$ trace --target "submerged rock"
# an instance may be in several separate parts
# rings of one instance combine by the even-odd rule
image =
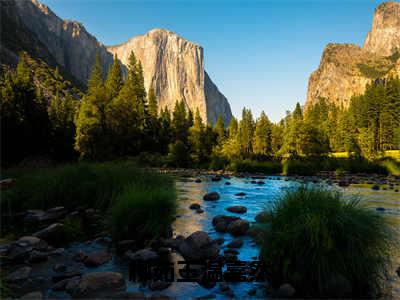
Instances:
[[[212,176],[211,181],[216,182],[221,181],[222,177],[219,175],[217,175],[213,177]]]
[[[286,298],[293,297],[296,292],[296,291],[293,286],[287,283],[286,283],[284,284],[283,284],[279,287],[278,292],[279,297]]]
[[[19,299],[22,300],[39,300],[43,299],[43,295],[41,291],[35,291],[24,295]]]
[[[250,226],[249,222],[246,220],[241,219],[234,221],[229,224],[226,230],[227,230],[227,232],[235,236],[238,236],[246,234]]]
[[[255,218],[255,221],[261,223],[266,223],[268,220],[269,215],[268,212],[263,211],[263,212],[258,213]]]
[[[246,196],[246,193],[242,192],[238,192],[240,193],[236,193],[235,196],[241,197]]]
[[[94,272],[92,273],[88,273],[83,275],[72,292],[72,296],[78,298],[108,297],[112,293],[124,290],[126,286],[125,281],[121,273],[111,272]]]
[[[236,213],[242,214],[247,212],[247,208],[244,206],[231,206],[226,209],[231,212]]]
[[[374,190],[379,190],[380,189],[379,185],[376,185],[376,184],[372,186],[371,189]]]
[[[221,215],[217,215],[219,216],[214,217],[212,221],[214,228],[217,232],[226,232],[229,224],[234,221],[240,219],[239,217],[227,216]]]
[[[227,245],[228,248],[238,248],[242,247],[244,242],[242,241],[244,240],[239,239],[235,239],[228,244]]]
[[[85,261],[84,262],[87,267],[96,267],[101,265],[107,262],[111,259],[111,255],[106,251],[103,250],[89,254]]]
[[[142,249],[135,252],[130,251],[130,250],[125,253],[125,256],[131,260],[131,261],[136,262],[145,263],[155,261],[159,259],[159,255],[154,251],[149,249]]]
[[[15,283],[22,282],[28,279],[31,273],[32,268],[28,266],[24,266],[26,267],[21,267],[17,269],[11,273],[6,277],[6,280],[11,283]]]
[[[200,204],[196,203],[194,203],[190,205],[189,208],[195,210],[200,208],[201,207]]]
[[[211,192],[209,193],[208,193],[203,196],[203,200],[208,201],[215,201],[220,199],[220,195],[216,192]]]

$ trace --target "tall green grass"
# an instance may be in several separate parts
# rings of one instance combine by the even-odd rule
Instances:
[[[338,169],[351,173],[367,173],[388,174],[389,172],[387,168],[378,161],[369,161],[365,159],[359,158],[339,158],[326,157],[322,158],[312,158],[293,160],[287,160],[282,162],[282,173],[285,175],[290,175],[294,174],[299,175],[313,175],[321,171],[335,171]]]
[[[1,209],[3,215],[13,215],[18,212],[28,209],[46,209],[57,206],[63,206],[70,210],[75,210],[79,207],[100,209],[105,215],[112,214],[110,228],[117,238],[134,238],[136,224],[138,229],[145,228],[144,234],[153,235],[162,228],[154,226],[154,221],[164,225],[170,223],[175,209],[175,186],[173,180],[168,176],[152,172],[148,172],[138,168],[130,162],[110,162],[106,163],[80,163],[48,168],[24,171],[24,169],[12,169],[6,171],[6,176],[16,176],[16,186],[3,192],[1,199]],[[164,210],[164,214],[157,213],[160,207]],[[70,224],[71,229],[75,228],[77,224]]]
[[[266,263],[269,277],[275,286],[287,282],[294,286],[299,297],[377,297],[384,289],[391,264],[391,260],[398,245],[394,231],[386,219],[381,215],[364,207],[357,199],[344,200],[341,194],[328,190],[302,187],[297,190],[285,193],[272,209],[268,210],[268,221],[265,225],[264,238],[262,249],[262,256]]]
[[[282,169],[280,161],[271,160],[267,161],[259,161],[247,159],[245,160],[241,160],[233,161],[228,167],[231,171],[240,172],[262,173],[267,174],[277,174],[281,173],[281,169]]]
[[[148,237],[156,238],[160,236],[168,236],[170,225],[173,221],[176,209],[176,194],[172,179],[167,180],[156,180],[158,183],[158,187],[142,185],[144,186],[129,185],[116,197],[111,211],[113,236],[118,240],[126,238],[135,233],[135,240],[143,240]]]

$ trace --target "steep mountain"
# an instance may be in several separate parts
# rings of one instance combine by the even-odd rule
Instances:
[[[229,104],[226,98],[219,92],[218,88],[214,85],[204,69],[204,56],[202,47],[187,40],[170,31],[161,29],[155,29],[143,35],[135,37],[123,44],[116,46],[111,46],[106,49],[117,55],[121,62],[126,65],[132,50],[143,65],[145,85],[147,91],[150,87],[154,88],[159,100],[161,107],[168,107],[172,110],[176,100],[183,99],[188,107],[194,112],[198,108],[203,120],[214,123],[221,113],[226,125],[231,117],[231,112]]]
[[[87,32],[82,24],[78,22],[67,20],[62,20],[51,11],[47,6],[42,4],[36,0],[15,0],[18,15],[20,19],[29,30],[37,36],[40,41],[48,50],[58,64],[82,83],[85,84],[89,76],[96,54],[99,53],[104,63],[104,70],[106,70],[112,61],[112,56],[100,42],[93,36]]]
[[[362,48],[356,45],[348,44],[328,44],[324,50],[320,64],[317,70],[312,73],[309,79],[306,107],[318,102],[320,98],[325,98],[330,102],[339,106],[348,107],[350,99],[353,95],[359,95],[363,93],[367,84],[378,78],[390,76],[400,76],[400,3],[394,2],[388,2],[380,5],[376,8],[371,29]]]
[[[187,106],[194,111],[198,108],[204,120],[214,123],[219,115],[228,123],[231,117],[231,110],[227,99],[222,95],[206,73],[204,67],[203,49],[199,46],[186,40],[167,30],[153,30],[144,35],[133,38],[121,45],[107,48],[93,36],[89,34],[81,23],[73,21],[60,19],[46,6],[35,0],[6,0],[0,1],[2,17],[1,42],[0,51],[3,65],[15,65],[19,51],[25,50],[34,58],[40,58],[53,67],[57,66],[66,78],[73,77],[81,84],[86,84],[88,78],[97,53],[101,56],[104,71],[108,70],[113,58],[113,53],[117,53],[124,66],[131,51],[140,59],[144,70],[146,89],[153,85],[159,100],[159,106],[173,108],[175,101],[182,99],[186,102]]]

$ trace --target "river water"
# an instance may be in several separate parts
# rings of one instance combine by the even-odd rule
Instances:
[[[199,176],[201,183],[194,182],[194,178],[185,178],[179,177],[176,184],[178,192],[178,215],[173,225],[174,235],[180,235],[187,236],[196,231],[205,231],[213,238],[224,238],[225,242],[221,247],[221,253],[226,249],[226,245],[233,239],[231,235],[223,233],[217,233],[212,226],[212,218],[218,215],[225,215],[238,216],[252,223],[257,214],[274,203],[285,190],[295,189],[304,183],[293,179],[279,176],[265,177],[263,185],[251,183],[252,178],[223,177],[221,181],[215,182],[211,181],[211,176]],[[370,188],[356,185],[345,188],[329,185],[321,181],[317,183],[307,183],[314,185],[321,185],[329,188],[342,190],[345,195],[358,195],[367,206],[374,210],[378,208],[379,212],[386,215],[392,220],[395,228],[400,229],[400,193],[393,190],[383,190],[375,191]],[[218,285],[211,289],[206,289],[195,283],[189,283],[175,282],[161,293],[166,295],[179,298],[200,297],[213,294],[219,300],[227,297],[220,292]],[[238,259],[245,261],[255,260],[259,254],[259,247],[248,236],[242,237],[244,244],[239,250]],[[257,289],[255,297],[260,298],[265,296],[261,284],[249,283],[233,283],[229,285],[237,298],[249,297],[247,292],[253,288]],[[87,272],[110,271],[121,272],[128,278],[128,268],[126,262],[114,256],[111,261],[97,268],[84,270]],[[83,250],[88,253],[97,250],[100,246],[95,243],[90,244],[75,244],[66,250],[72,254],[78,250]],[[204,193],[216,191],[222,197],[217,201],[202,201]],[[247,212],[239,215],[226,210],[226,208],[235,205],[241,205],[247,207]],[[145,287],[141,287],[136,283],[128,282],[127,291],[143,290],[149,296],[152,292]],[[400,298],[400,287],[399,278],[393,276],[393,295]],[[194,203],[200,204],[204,212],[200,214],[188,207]],[[174,261],[182,260],[178,254],[174,254]],[[243,197],[235,196],[240,192],[246,193]],[[50,290],[48,296],[56,295]]]

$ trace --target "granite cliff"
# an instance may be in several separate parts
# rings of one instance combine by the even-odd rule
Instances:
[[[218,88],[214,85],[204,69],[204,56],[202,47],[187,40],[170,31],[162,29],[155,29],[143,35],[135,37],[125,43],[120,45],[107,47],[108,51],[116,54],[123,64],[127,65],[129,56],[132,50],[143,65],[145,86],[147,90],[151,87],[154,88],[161,107],[168,107],[172,110],[176,100],[183,99],[188,107],[193,111],[199,110],[203,120],[214,123],[221,113],[227,125],[231,117],[231,112],[229,104],[226,98],[219,92]]]
[[[222,115],[227,125],[232,115],[229,103],[208,76],[204,69],[204,63],[203,48],[167,30],[157,29],[151,31],[144,35],[132,38],[127,42],[118,46],[106,47],[92,35],[86,31],[85,27],[79,22],[61,19],[46,6],[36,0],[1,0],[2,16],[1,46],[2,64],[15,65],[19,51],[24,50],[34,57],[41,58],[50,65],[59,67],[66,74],[70,75],[84,86],[88,78],[97,53],[101,56],[104,71],[108,70],[115,52],[124,66],[131,51],[139,58],[143,66],[146,89],[154,87],[159,100],[159,107],[167,106],[172,109],[177,100],[183,99],[189,108],[193,110],[199,109],[204,121],[214,124],[218,116]]]
[[[380,5],[376,8],[371,29],[367,36],[363,47],[351,44],[328,44],[324,50],[320,64],[317,70],[312,73],[309,79],[306,107],[316,103],[320,98],[324,98],[338,106],[348,107],[350,99],[353,95],[361,95],[365,90],[366,84],[370,83],[378,78],[390,76],[400,76],[400,3],[394,2],[388,2]]]

